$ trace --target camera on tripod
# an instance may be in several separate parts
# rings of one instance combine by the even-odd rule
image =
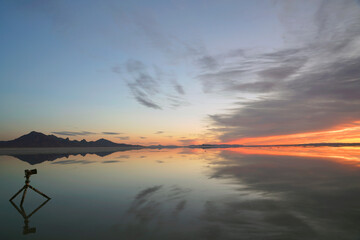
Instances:
[[[21,201],[20,206],[22,206],[26,195],[27,189],[29,188],[41,195],[48,199],[50,199],[50,197],[49,197],[33,187],[29,184],[30,182],[30,176],[34,174],[37,174],[37,169],[31,169],[33,170],[26,169],[25,172],[25,185],[9,200],[11,201],[19,194],[23,191],[24,191],[23,194]]]
[[[27,177],[27,178],[34,174],[37,174],[37,169],[31,169],[33,170],[26,169],[25,172],[25,177]]]

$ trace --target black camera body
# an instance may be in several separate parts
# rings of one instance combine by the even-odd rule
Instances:
[[[31,169],[33,170],[26,169],[25,172],[25,176],[28,177],[29,177],[34,174],[37,174],[37,169]]]

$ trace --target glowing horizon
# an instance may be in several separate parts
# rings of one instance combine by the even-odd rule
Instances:
[[[323,143],[360,143],[360,121],[356,121],[349,124],[343,124],[325,131],[309,132],[300,133],[284,135],[270,136],[247,138],[243,138],[236,140],[229,141],[228,144],[237,144],[260,145],[272,145],[295,144],[300,144]]]

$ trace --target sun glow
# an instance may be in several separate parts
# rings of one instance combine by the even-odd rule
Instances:
[[[325,131],[311,132],[294,134],[284,135],[267,136],[263,137],[243,138],[235,140],[228,142],[230,144],[237,144],[260,145],[267,145],[296,144],[319,143],[356,143],[360,142],[360,121],[356,121],[349,124],[340,125],[334,128]]]

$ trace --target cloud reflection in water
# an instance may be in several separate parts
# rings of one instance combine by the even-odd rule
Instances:
[[[220,236],[212,239],[236,239],[236,236],[244,236],[244,239],[355,239],[360,236],[358,228],[360,221],[360,169],[351,165],[343,164],[318,158],[274,155],[246,155],[242,153],[230,151],[222,151],[219,155],[224,161],[216,161],[211,167],[211,178],[234,180],[247,187],[238,189],[239,196],[229,199],[225,198],[219,201],[207,201],[202,218],[207,224],[204,231],[213,232],[212,236]],[[258,199],[245,199],[246,192],[262,193]]]

